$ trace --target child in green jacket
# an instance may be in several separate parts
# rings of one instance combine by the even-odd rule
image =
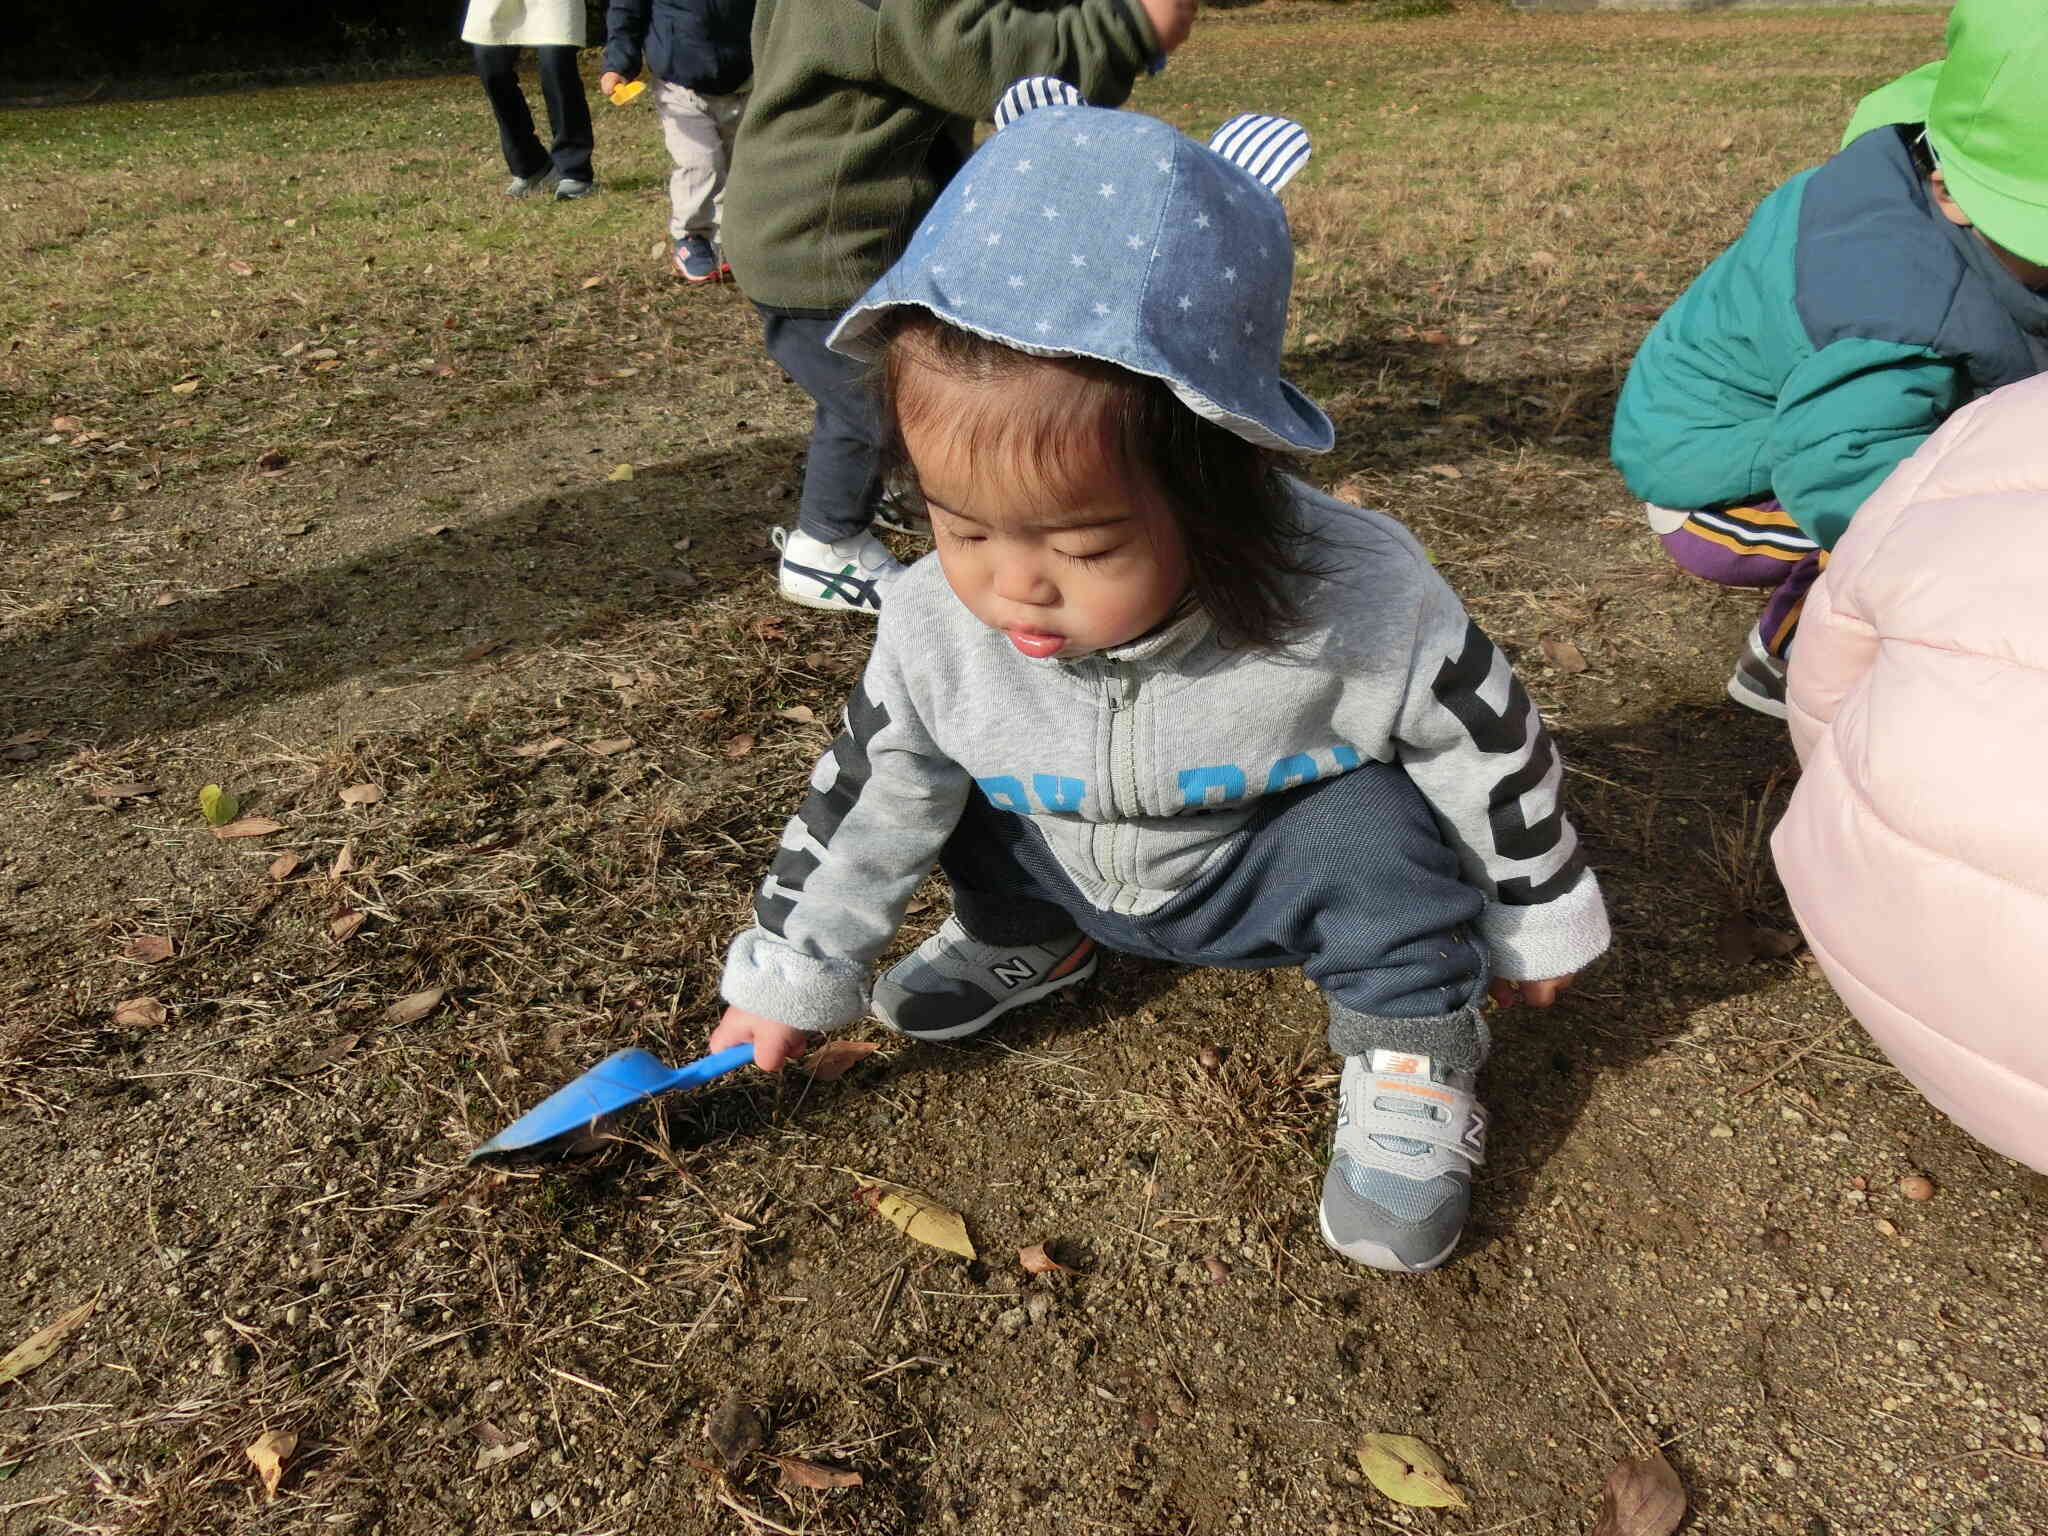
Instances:
[[[1769,600],[1727,686],[1736,702],[1783,719],[1784,663],[1807,591],[1861,502],[1953,412],[1977,396],[2048,369],[2048,75],[2048,9],[2035,0],[1958,0],[1922,123],[1888,124],[1857,135],[1833,158],[1769,195],[1742,234],[1663,315],[1637,354],[1617,404],[1611,455],[1670,555],[1687,571],[1722,584],[1767,588]]]

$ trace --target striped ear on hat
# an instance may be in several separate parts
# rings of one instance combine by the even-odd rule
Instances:
[[[1041,75],[1021,78],[1008,87],[993,112],[994,127],[999,131],[1024,113],[1048,105],[1086,106],[1086,99],[1076,87],[1054,76]]]
[[[1222,125],[1211,137],[1207,147],[1244,170],[1276,194],[1306,164],[1312,152],[1308,134],[1300,124],[1286,118],[1265,114],[1241,114]]]

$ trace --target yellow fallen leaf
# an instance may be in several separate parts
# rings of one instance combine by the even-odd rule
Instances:
[[[971,1260],[978,1256],[960,1214],[908,1191],[886,1190],[871,1187],[864,1192],[878,1214],[912,1239]]]
[[[1470,1506],[1451,1480],[1448,1470],[1433,1448],[1412,1436],[1383,1434],[1368,1435],[1356,1453],[1361,1469],[1379,1491],[1395,1502],[1415,1507],[1464,1509]]]
[[[209,825],[218,827],[232,821],[239,812],[239,801],[237,797],[217,784],[207,784],[198,793],[198,801],[203,817]]]
[[[31,1335],[0,1360],[0,1386],[8,1383],[40,1365],[50,1358],[65,1339],[88,1319],[96,1307],[99,1297],[94,1297]]]
[[[267,1498],[275,1499],[284,1469],[284,1462],[296,1448],[297,1436],[294,1432],[271,1430],[260,1436],[246,1448],[245,1454],[255,1467],[265,1489]]]
[[[614,482],[631,481],[634,477],[633,466],[629,463],[621,463],[613,468],[605,477],[607,481]]]

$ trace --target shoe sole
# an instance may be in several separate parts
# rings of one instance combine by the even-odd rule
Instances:
[[[873,1009],[873,1016],[893,1031],[908,1039],[942,1043],[965,1038],[986,1029],[1005,1013],[1033,1002],[1062,989],[1086,981],[1095,973],[1100,957],[1099,948],[1091,943],[1087,960],[1076,969],[1057,975],[1034,987],[1009,997],[988,1012],[966,1023],[942,1030],[916,1031],[901,1028]]]
[[[1436,1256],[1418,1263],[1410,1263],[1402,1259],[1385,1245],[1364,1241],[1347,1244],[1339,1242],[1332,1232],[1326,1214],[1318,1207],[1318,1224],[1321,1235],[1327,1246],[1339,1254],[1363,1265],[1385,1271],[1401,1273],[1424,1273],[1441,1266],[1457,1248],[1462,1238],[1462,1232]]]
[[[1743,674],[1739,672],[1730,677],[1726,689],[1728,697],[1734,702],[1757,713],[1782,721],[1788,721],[1788,710],[1784,701],[1761,693],[1752,688]]]
[[[785,601],[812,609],[873,618],[878,618],[880,610],[876,607],[852,604],[842,600],[811,596],[792,592],[778,585],[778,595]]]

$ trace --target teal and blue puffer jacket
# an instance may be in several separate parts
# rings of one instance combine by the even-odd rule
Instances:
[[[1953,225],[1934,204],[1910,149],[1918,124],[1867,132],[1818,168],[1802,173],[1763,200],[1739,240],[1714,261],[1658,321],[1634,359],[1618,403],[1610,452],[1633,494],[1674,510],[1722,507],[1773,494],[1809,537],[1831,549],[1864,499],[1954,411],[1981,394],[2048,370],[2048,297],[2025,288],[1972,230]]]

